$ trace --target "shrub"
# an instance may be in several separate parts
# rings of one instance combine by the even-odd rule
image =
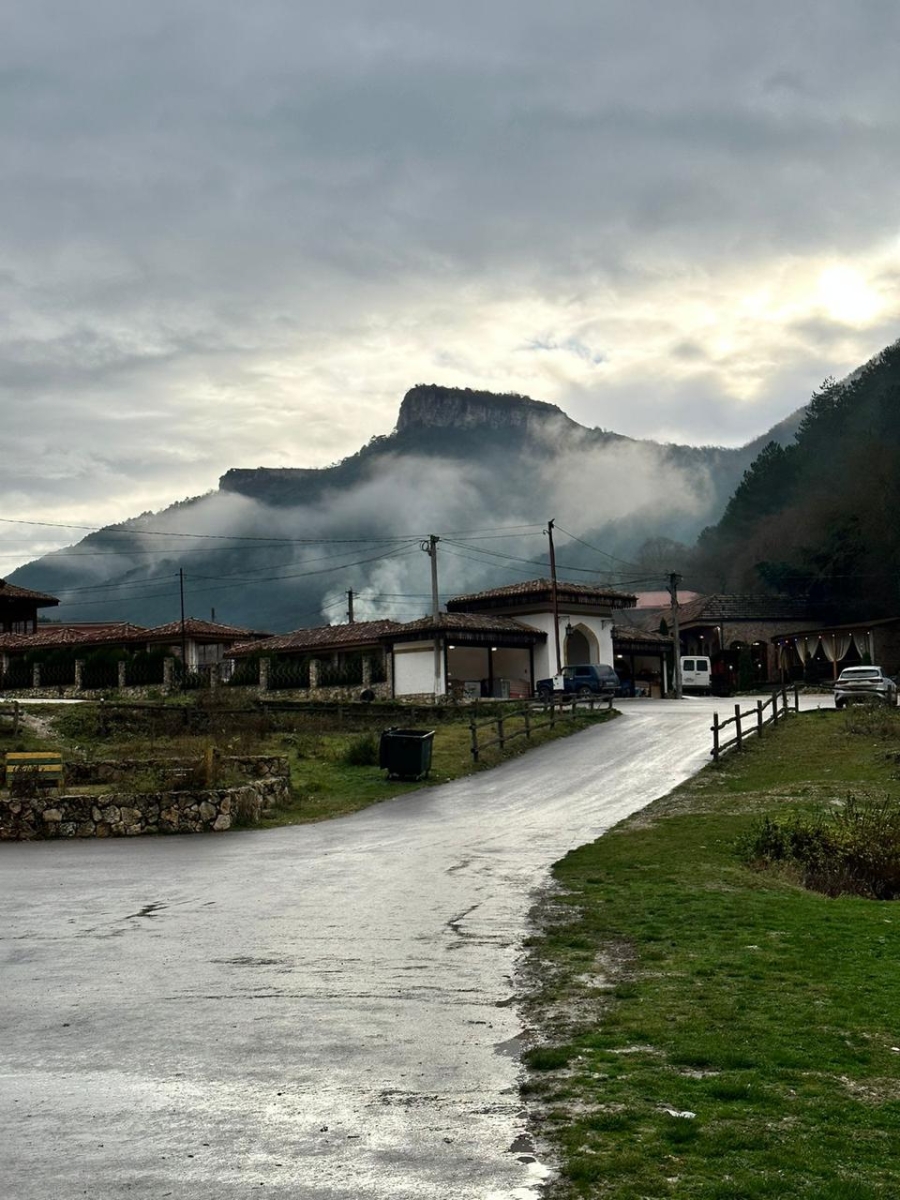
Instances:
[[[845,717],[845,728],[849,734],[883,740],[900,737],[900,714],[895,710],[888,707],[881,701],[874,701],[870,703],[849,705]]]
[[[347,766],[377,766],[379,759],[379,743],[373,732],[367,732],[350,740],[341,756],[341,761]]]
[[[748,863],[761,868],[777,864],[787,865],[799,870],[804,886],[831,896],[850,894],[881,900],[900,898],[900,806],[891,802],[861,802],[850,795],[842,809],[827,815],[804,816],[798,813],[778,820],[767,816],[740,845],[740,854]]]

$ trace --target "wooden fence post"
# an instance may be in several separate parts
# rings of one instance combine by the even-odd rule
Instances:
[[[794,711],[799,713],[799,688],[797,683],[795,682],[793,686],[794,700]]]
[[[717,711],[714,715],[714,723],[711,729],[713,736],[713,748],[712,753],[714,762],[719,762],[719,720]]]
[[[19,731],[20,717],[20,708],[18,700],[14,700],[13,705],[13,736],[17,736]]]
[[[758,737],[762,739],[763,733],[763,702],[760,700],[757,701],[757,723]]]
[[[471,751],[474,763],[479,761],[479,753],[477,727],[474,714],[470,721]]]
[[[773,711],[772,720],[773,726],[778,724],[778,691],[776,690],[773,694],[771,700]]]
[[[786,686],[782,686],[783,709],[783,713],[786,717],[790,709],[789,708],[787,693],[787,690]]]
[[[550,718],[549,725],[552,730],[555,726],[555,712],[556,704],[555,699],[551,698],[550,703]]]
[[[530,714],[529,708],[526,706],[523,711],[524,726],[526,741],[529,741],[531,737]]]
[[[498,742],[500,750],[503,751],[505,747],[504,730],[504,720],[502,716],[497,718]]]
[[[742,750],[742,737],[741,714],[740,704],[736,704],[734,707],[735,715],[736,739],[738,751]]]

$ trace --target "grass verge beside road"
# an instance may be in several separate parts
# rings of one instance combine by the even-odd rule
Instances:
[[[133,729],[105,732],[101,711],[95,704],[75,707],[41,707],[39,720],[30,715],[14,737],[9,722],[0,722],[0,764],[3,750],[60,750],[65,761],[75,757],[91,759],[179,759],[201,763],[209,745],[222,754],[281,754],[288,757],[292,788],[292,801],[263,819],[262,828],[317,821],[349,814],[378,802],[490,768],[548,742],[577,732],[617,716],[616,711],[579,709],[577,716],[557,715],[555,727],[533,730],[530,740],[518,736],[501,751],[497,746],[482,750],[479,763],[473,763],[470,751],[469,709],[461,709],[459,719],[446,718],[436,724],[430,778],[418,782],[387,779],[377,764],[378,730],[349,732],[329,724],[330,718],[300,710],[281,719],[294,723],[289,731],[274,732],[263,728],[264,717],[222,727],[218,732],[201,734],[161,734],[151,723],[146,734]],[[507,737],[523,726],[521,718],[505,714]],[[430,728],[427,709],[419,708],[417,725]],[[377,710],[365,709],[366,719],[377,723]],[[536,709],[531,721],[544,719]],[[396,724],[396,712],[392,710],[391,721]]]
[[[892,903],[844,896],[833,899],[805,889],[794,874],[757,871],[743,861],[736,844],[767,814],[814,814],[843,802],[847,794],[897,804],[900,714],[853,711],[803,714],[688,783],[556,865],[557,888],[538,906],[527,971],[532,1046],[524,1088],[536,1125],[560,1156],[562,1173],[549,1192],[556,1197],[689,1197],[693,1200],[735,1200],[746,1197],[870,1200],[900,1196],[900,1005],[900,910]]]

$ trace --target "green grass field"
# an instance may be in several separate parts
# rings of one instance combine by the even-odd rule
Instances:
[[[594,843],[567,856],[554,870],[559,889],[539,904],[526,974],[533,991],[529,1011],[532,1041],[524,1087],[538,1132],[554,1145],[563,1169],[550,1194],[559,1197],[689,1197],[693,1200],[799,1196],[811,1200],[864,1200],[900,1197],[900,910],[894,904],[850,897],[832,899],[805,889],[786,873],[762,872],[744,865],[736,843],[764,814],[815,813],[842,803],[847,794],[897,802],[900,714],[856,711],[802,714],[717,768],[712,767]]]
[[[501,751],[496,747],[484,750],[477,765],[471,760],[468,712],[462,709],[459,719],[436,724],[431,772],[427,781],[409,782],[388,779],[375,760],[362,765],[349,765],[348,753],[365,735],[329,728],[320,716],[305,723],[301,714],[294,732],[260,734],[252,723],[220,737],[182,734],[170,736],[129,734],[99,736],[96,709],[88,706],[41,708],[39,728],[25,724],[14,738],[9,722],[0,722],[0,763],[3,751],[50,748],[61,751],[63,758],[140,758],[171,757],[201,762],[207,746],[213,744],[221,754],[286,754],[291,771],[292,801],[260,822],[265,827],[317,821],[349,814],[373,804],[422,788],[434,786],[491,767],[543,744],[615,717],[615,710],[581,711],[573,719],[557,717],[555,728],[535,730],[530,740],[518,736]],[[507,737],[525,726],[522,717],[506,717]],[[533,710],[533,725],[547,717]],[[418,709],[419,725],[428,712]]]

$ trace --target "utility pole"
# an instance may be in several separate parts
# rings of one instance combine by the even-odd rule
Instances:
[[[348,610],[347,614],[349,623],[354,624],[354,593],[352,589],[347,590],[348,604]]]
[[[554,626],[556,664],[556,675],[562,675],[561,649],[560,644],[558,590],[553,532],[555,524],[555,519],[551,519],[548,523],[547,532],[549,540],[549,551],[552,587],[552,602]]]
[[[440,617],[440,605],[438,584],[437,546],[440,539],[437,535],[431,534],[428,540],[420,543],[420,548],[429,555],[431,562],[432,604],[432,614],[435,626],[434,643],[434,693],[435,701],[443,694],[442,681],[442,658],[443,650],[442,641],[438,633],[438,628]]]
[[[184,679],[187,669],[186,638],[184,596],[184,578],[183,569],[179,567],[180,616],[181,632],[182,681],[182,689],[184,686]]]
[[[672,623],[674,646],[674,673],[676,698],[681,699],[683,694],[681,664],[681,655],[677,587],[682,577],[673,571],[669,576],[668,590],[671,598],[672,610]]]

